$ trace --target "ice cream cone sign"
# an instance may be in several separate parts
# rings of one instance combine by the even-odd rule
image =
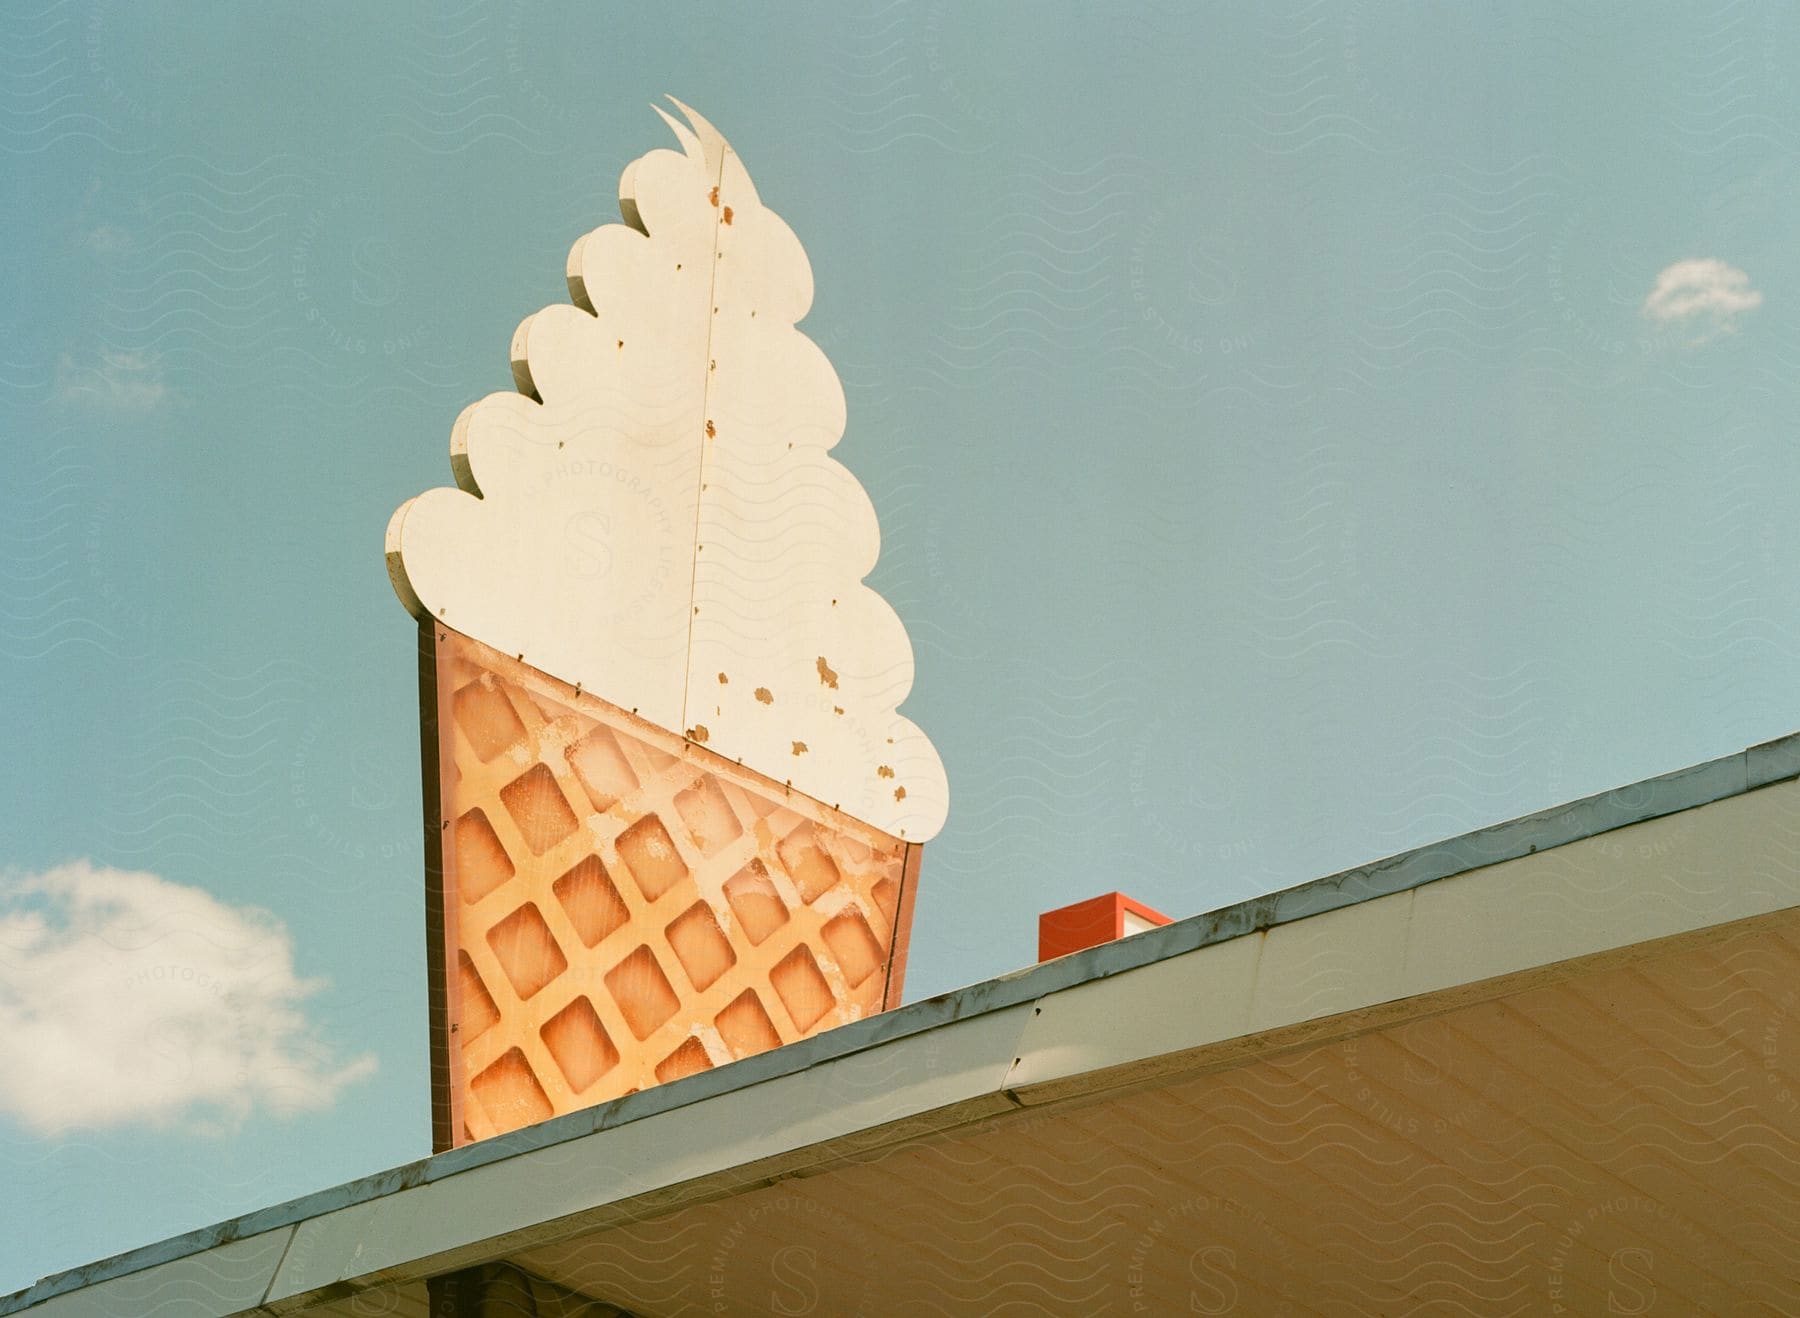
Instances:
[[[528,316],[511,339],[513,390],[470,405],[451,430],[454,488],[432,489],[400,506],[386,532],[389,577],[422,628],[427,821],[441,854],[429,854],[439,1143],[460,1143],[768,1048],[897,1002],[919,848],[944,822],[949,794],[941,761],[925,735],[897,711],[914,678],[910,644],[896,612],[863,582],[880,549],[874,507],[855,478],[829,455],[847,424],[842,386],[822,351],[795,327],[812,303],[812,269],[793,231],[763,203],[736,152],[706,120],[677,102],[686,122],[664,114],[681,150],[654,149],[622,172],[621,218],[576,240],[566,262],[571,301]]]

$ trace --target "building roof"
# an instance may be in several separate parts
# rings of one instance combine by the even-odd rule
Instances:
[[[774,1284],[808,1289],[828,1312],[888,1312],[902,1300],[956,1313],[1069,1302],[1086,1312],[1156,1311],[1170,1300],[1255,1295],[1257,1312],[1390,1311],[1449,1296],[1480,1312],[1604,1309],[1607,1287],[1651,1287],[1696,1310],[1800,1303],[1793,1281],[1800,1043],[1781,1043],[1800,963],[1800,734],[1176,923],[882,1014],[793,1045],[46,1278],[0,1302],[0,1314],[326,1313],[425,1312],[423,1278],[496,1259],[637,1313],[766,1311]]]

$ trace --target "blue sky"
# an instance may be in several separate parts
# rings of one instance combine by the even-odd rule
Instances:
[[[818,294],[803,326],[843,377],[851,423],[836,454],[866,486],[883,523],[883,556],[871,579],[909,625],[919,671],[905,712],[933,737],[951,776],[951,821],[927,850],[907,987],[914,999],[1029,963],[1039,911],[1115,888],[1184,916],[1800,729],[1800,456],[1795,441],[1798,18],[1782,6],[1146,5],[1130,18],[1067,5],[698,8],[28,4],[0,46],[0,199],[10,260],[0,264],[0,745],[0,1215],[0,1288],[421,1155],[428,1150],[418,762],[412,632],[381,565],[381,531],[399,501],[448,479],[448,429],[463,405],[508,383],[507,341],[521,317],[565,296],[562,262],[574,237],[615,217],[619,169],[670,138],[647,104],[672,92],[714,121],[810,253]]]

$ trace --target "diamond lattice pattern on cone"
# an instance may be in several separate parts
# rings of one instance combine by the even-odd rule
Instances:
[[[919,850],[438,624],[427,633],[435,679],[443,880],[439,1050],[448,1071],[450,1143],[481,1139],[791,1042],[898,1003],[912,893],[909,866]]]

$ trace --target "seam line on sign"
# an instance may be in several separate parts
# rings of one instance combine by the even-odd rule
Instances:
[[[899,926],[906,908],[910,878],[916,884],[911,844],[904,844],[901,853],[901,876],[896,895],[894,920],[890,922],[880,1010],[887,1011],[901,1005],[894,1001],[896,956]]]
[[[701,525],[702,498],[706,485],[708,446],[705,429],[710,417],[712,343],[717,321],[717,277],[721,226],[719,221],[723,197],[715,209],[714,237],[712,248],[714,259],[709,265],[709,289],[706,304],[707,330],[701,364],[703,380],[702,415],[696,441],[700,446],[701,460],[697,474],[696,507],[691,552],[689,607],[686,618],[687,642],[684,658],[681,712],[677,731],[685,740],[689,729],[689,699],[692,686],[692,657],[695,629],[699,537]],[[715,192],[722,192],[724,166],[731,149],[727,143],[721,151],[714,179]]]

